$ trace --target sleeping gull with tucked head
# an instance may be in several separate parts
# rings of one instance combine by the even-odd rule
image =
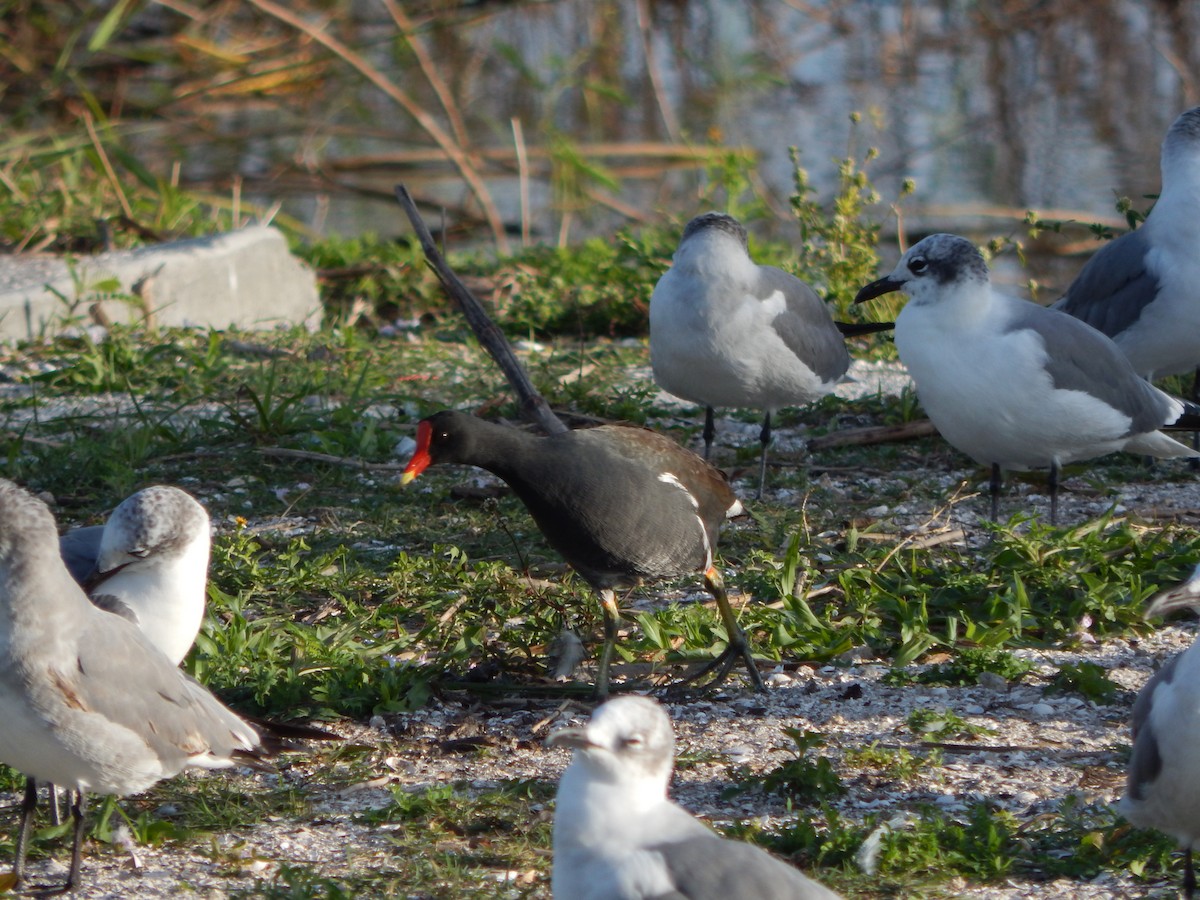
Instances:
[[[65,891],[79,884],[86,793],[124,796],[138,792],[189,767],[214,768],[232,765],[240,757],[251,757],[260,746],[259,734],[196,682],[185,675],[131,622],[93,606],[72,578],[61,558],[54,519],[44,503],[9,481],[0,479],[0,722],[0,760],[29,777],[16,844],[13,874],[18,883],[23,879],[25,853],[36,804],[36,780],[49,781],[75,792],[73,855]]]
[[[746,229],[729,215],[712,212],[693,218],[684,229],[670,269],[659,279],[652,294],[649,313],[651,359],[655,380],[665,391],[707,408],[703,435],[707,460],[714,436],[714,406],[764,409],[761,443],[759,497],[763,489],[772,413],[784,407],[805,405],[831,392],[847,372],[850,360],[843,336],[822,299],[807,283],[776,267],[757,265],[748,254]]]
[[[104,525],[72,529],[60,538],[60,551],[73,577],[82,585],[95,605],[131,620],[173,662],[179,664],[191,648],[203,619],[211,539],[210,519],[204,508],[191,496],[177,487],[157,485],[141,489],[118,505]]]
[[[982,253],[968,240],[949,234],[933,234],[909,248],[891,274],[863,287],[855,300],[860,303],[899,289],[910,298],[895,322],[895,342],[901,359],[914,381],[922,406],[945,440],[980,463],[991,466],[992,517],[997,519],[1002,470],[1050,469],[1051,522],[1056,521],[1058,478],[1061,465],[1121,450],[1158,457],[1196,457],[1200,454],[1161,432],[1160,428],[1187,430],[1200,425],[1200,409],[1163,393],[1140,376],[1110,338],[1070,315],[994,291]]]
[[[674,759],[674,735],[669,718],[660,705],[647,697],[625,694],[599,706],[585,727],[560,729],[551,735],[547,745],[573,748],[575,756],[561,778],[554,818],[552,896],[568,900],[836,900],[838,895],[754,845],[722,838],[666,797]]]
[[[1136,826],[1156,829],[1172,836],[1185,851],[1184,897],[1195,897],[1196,880],[1191,851],[1200,845],[1200,641],[1167,661],[1140,691],[1132,711],[1133,751],[1130,760],[1125,793],[1117,806],[1122,815]],[[1200,565],[1185,583],[1155,595],[1146,607],[1145,618],[1164,616],[1178,610],[1200,608]]]

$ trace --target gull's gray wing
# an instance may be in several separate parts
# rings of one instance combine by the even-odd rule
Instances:
[[[669,872],[675,891],[655,896],[652,900],[837,900],[838,895],[758,847],[742,842],[723,839],[711,832],[680,841],[650,846],[648,850],[661,856]]]
[[[1146,789],[1158,776],[1162,768],[1162,760],[1157,737],[1149,721],[1155,691],[1159,685],[1172,683],[1178,662],[1183,657],[1181,652],[1168,660],[1148,681],[1136,698],[1131,715],[1131,730],[1133,738],[1133,748],[1127,775],[1127,795],[1136,802],[1146,798]]]
[[[1144,227],[1109,242],[1098,250],[1086,264],[1064,294],[1052,307],[1086,322],[1111,337],[1115,337],[1135,323],[1143,311],[1157,296],[1160,281],[1145,264],[1150,243]]]
[[[175,667],[131,622],[90,608],[75,658],[67,661],[54,683],[70,707],[96,714],[139,735],[169,770],[179,771],[191,757],[208,753],[217,758],[226,758],[240,750],[250,750],[259,744],[257,732],[217,700],[209,691]]]
[[[765,300],[778,291],[786,300],[786,310],[777,315],[771,324],[790,350],[825,382],[838,380],[849,368],[849,356],[842,333],[835,324],[827,306],[814,289],[799,279],[777,268],[761,265],[759,282],[754,292],[759,299]]]
[[[1008,325],[1010,331],[1027,329],[1036,332],[1043,340],[1047,354],[1045,366],[1056,388],[1084,392],[1108,404],[1131,418],[1129,435],[1158,431],[1171,417],[1171,400],[1136,373],[1128,359],[1114,343],[1097,330],[1058,310],[1040,307],[1032,303],[1023,303]]]
[[[104,527],[99,525],[71,529],[59,537],[60,554],[72,577],[78,584],[83,585],[89,576],[93,574],[99,554]]]
[[[1132,734],[1135,740],[1145,725],[1152,706],[1153,693],[1160,684],[1170,684],[1174,679],[1175,671],[1183,653],[1179,653],[1169,659],[1147,682],[1137,696],[1131,712],[1131,726]]]

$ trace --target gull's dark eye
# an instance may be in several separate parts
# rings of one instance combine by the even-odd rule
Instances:
[[[908,267],[912,273],[919,275],[928,269],[928,263],[925,258],[917,256],[911,260]]]
[[[149,548],[141,547],[135,547],[137,548],[132,548],[128,551],[129,555],[139,559],[146,558],[149,554]]]
[[[644,738],[639,734],[635,734],[623,739],[623,745],[627,747],[641,747],[644,743]]]

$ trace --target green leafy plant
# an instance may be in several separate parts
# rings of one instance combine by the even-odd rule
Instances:
[[[1054,693],[1077,693],[1094,702],[1103,704],[1112,703],[1117,697],[1125,692],[1121,686],[1109,678],[1105,669],[1100,665],[1087,661],[1082,661],[1076,664],[1066,663],[1060,666],[1059,671],[1052,680],[1048,690]]]
[[[917,708],[913,710],[907,718],[907,725],[913,733],[926,739],[945,740],[976,737],[995,734],[995,730],[988,727],[972,724],[950,709]]]

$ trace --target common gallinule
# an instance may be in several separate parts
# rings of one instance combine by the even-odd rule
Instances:
[[[706,407],[704,432],[705,456],[708,460],[714,435],[714,406],[764,409],[761,443],[759,497],[763,492],[772,413],[783,407],[807,404],[831,392],[846,373],[850,360],[843,336],[822,299],[808,284],[778,268],[756,265],[748,254],[746,228],[729,215],[712,212],[695,217],[686,225],[670,269],[659,280],[650,299],[650,355],[656,382],[666,391]]]
[[[729,638],[725,651],[693,678],[715,669],[723,679],[738,655],[744,660],[756,687],[763,688],[747,638],[737,623],[713,558],[721,523],[743,509],[720,472],[669,439],[646,429],[608,425],[542,437],[455,411],[441,411],[418,423],[417,447],[401,478],[406,485],[432,464],[461,463],[486,469],[505,481],[526,506],[545,538],[600,595],[604,618],[605,639],[597,674],[597,695],[604,697],[608,690],[608,670],[619,618],[614,588],[702,571],[706,587],[716,600]]]
[[[572,748],[575,755],[560,780],[554,814],[552,892],[555,898],[592,898],[596,900],[646,900],[671,897],[701,900],[836,900],[838,895],[756,846],[721,837],[666,797],[674,761],[674,733],[668,716],[659,704],[646,696],[619,696],[598,707],[585,727],[558,729],[547,741],[548,746]]]
[[[261,743],[258,733],[196,682],[185,675],[131,622],[92,606],[62,562],[54,519],[45,504],[11,482],[0,479],[0,647],[0,722],[0,760],[27,775],[28,781],[16,843],[14,875],[19,883],[24,877],[24,859],[37,797],[35,780],[48,781],[75,792],[73,856],[65,891],[79,885],[85,793],[122,796],[140,791],[188,767],[211,768],[232,765],[237,757],[254,753]]]
[[[1196,879],[1192,856],[1193,847],[1200,844],[1200,716],[1200,641],[1168,660],[1142,688],[1133,707],[1131,725],[1133,741],[1125,792],[1117,808],[1134,826],[1157,829],[1173,837],[1185,851],[1184,897],[1191,898],[1196,895]],[[1167,615],[1177,610],[1200,608],[1200,566],[1187,582],[1151,597],[1145,613],[1146,618]]]
[[[895,321],[895,341],[899,355],[914,380],[921,405],[944,438],[961,451],[992,468],[992,517],[997,518],[1002,469],[1050,469],[1051,522],[1056,521],[1058,476],[1061,465],[1121,450],[1161,457],[1187,457],[1199,454],[1157,430],[1166,426],[1190,428],[1197,409],[1156,389],[1138,374],[1112,340],[1090,326],[1062,312],[998,293],[991,287],[987,266],[981,253],[968,239],[935,233],[909,248],[891,274],[860,289],[855,302],[863,302],[899,289],[910,298]]]
[[[60,551],[73,577],[84,587],[95,605],[128,618],[175,664],[180,663],[193,644],[204,615],[210,547],[210,521],[207,512],[193,497],[177,487],[158,485],[141,489],[116,506],[105,525],[72,529],[60,537]]]

